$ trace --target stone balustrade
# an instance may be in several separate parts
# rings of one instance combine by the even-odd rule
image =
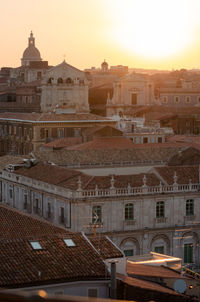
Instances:
[[[151,194],[149,195],[175,193],[194,192],[198,192],[200,189],[200,184],[193,184],[189,183],[191,184],[164,185],[154,186],[145,186],[137,187],[131,188],[133,187],[120,188],[100,189],[96,188],[93,190],[80,190],[80,188],[78,192],[75,192],[75,198],[89,198],[97,197],[118,196],[133,196]]]

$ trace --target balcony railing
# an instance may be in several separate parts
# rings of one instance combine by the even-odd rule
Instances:
[[[75,198],[85,198],[115,196],[130,196],[145,195],[166,194],[175,193],[196,192],[200,191],[200,184],[177,184],[175,185],[168,185],[150,186],[132,187],[118,188],[100,189],[96,188],[92,190],[80,190],[80,189],[75,192]]]

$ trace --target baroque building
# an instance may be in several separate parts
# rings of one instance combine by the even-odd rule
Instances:
[[[154,88],[153,81],[147,75],[143,75],[132,72],[134,73],[126,75],[119,79],[114,82],[114,90],[112,99],[109,94],[108,96],[106,108],[107,112],[107,116],[125,114],[130,112],[135,106],[142,105],[154,105]]]
[[[91,232],[95,228],[99,228],[99,232],[107,234],[124,252],[127,257],[148,253],[152,251],[171,255],[182,258],[184,264],[193,263],[199,266],[199,242],[200,236],[199,217],[200,213],[199,192],[199,166],[171,166],[155,167],[147,173],[104,176],[95,176],[50,164],[37,163],[37,159],[33,158],[16,165],[9,165],[1,171],[1,202],[33,215],[37,215],[57,225],[61,225],[72,231],[80,231]]]

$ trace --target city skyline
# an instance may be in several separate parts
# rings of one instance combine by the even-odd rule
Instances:
[[[36,47],[40,50],[43,60],[48,60],[50,65],[56,65],[65,59],[69,63],[81,69],[89,68],[92,66],[99,67],[104,58],[110,65],[127,65],[131,68],[168,69],[168,70],[185,68],[189,69],[200,68],[199,56],[200,50],[200,23],[198,16],[200,5],[197,0],[187,1],[189,0],[163,1],[153,0],[149,1],[145,0],[135,1],[127,0],[123,2],[110,0],[87,0],[83,1],[77,0],[71,2],[67,0],[31,1],[19,0],[14,2],[10,0],[6,2],[0,2],[1,12],[2,12],[0,33],[1,37],[1,50],[0,67],[6,66],[15,67],[20,66],[20,60],[24,50],[27,46],[27,40],[31,29],[36,39]]]

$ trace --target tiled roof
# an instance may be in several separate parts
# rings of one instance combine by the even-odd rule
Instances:
[[[105,117],[99,116],[100,115],[88,114],[62,114],[50,113],[52,114],[44,113],[22,113],[7,112],[3,113],[0,113],[0,119],[14,119],[23,120],[27,121],[27,120],[35,122],[40,121],[89,121],[105,121],[105,119],[108,123],[109,121],[113,123],[113,121]]]
[[[167,278],[174,278],[183,279],[186,277],[184,277],[179,273],[173,270],[163,266],[157,266],[141,264],[136,264],[130,261],[127,261],[127,274],[135,277],[144,276],[148,277]]]
[[[63,138],[57,139],[51,142],[47,143],[43,145],[42,146],[42,147],[59,148],[64,148],[78,144],[82,143],[82,138],[80,137],[70,137],[66,138]]]
[[[16,210],[0,205],[0,244],[1,248],[0,257],[0,287],[20,287],[37,285],[80,280],[94,280],[108,277],[108,272],[100,256],[87,241],[81,233],[72,233],[62,228],[56,227],[47,222],[42,221],[29,215],[20,213]],[[32,248],[30,241],[38,241],[43,249],[37,250]],[[63,239],[72,239],[75,245],[70,247],[65,244]]]
[[[80,175],[81,175],[81,173],[74,170],[61,167],[55,165],[40,163],[37,164],[29,168],[22,167],[15,171],[16,174],[22,175],[31,178],[35,179],[51,184],[57,185],[61,185],[70,179],[74,178]]]
[[[170,289],[153,282],[147,281],[142,280],[140,279],[129,277],[119,274],[118,273],[118,278],[124,282],[126,284],[135,287],[145,290],[155,291],[158,292],[165,293],[171,295],[180,296],[180,294],[179,294],[174,291]]]
[[[143,179],[145,175],[146,177],[146,184],[149,186],[154,186],[159,185],[160,181],[158,177],[156,175],[152,174],[148,174],[140,173],[142,174],[128,175],[114,175],[114,186],[117,188],[123,188],[128,186],[129,183],[131,187],[139,187],[143,185],[144,184]],[[102,188],[107,189],[105,188],[110,188],[111,184],[111,176],[93,176],[95,177],[91,177],[91,178],[88,182],[83,188],[88,190],[90,189],[94,189],[97,184],[98,188]]]
[[[128,139],[124,137],[115,137],[110,138],[109,136],[108,138],[102,137],[98,137],[100,138],[95,138],[91,141],[78,145],[67,148],[67,149],[72,150],[93,150],[102,149],[100,150],[109,149],[116,149],[120,150],[121,149],[125,149],[134,148],[134,144]]]
[[[191,183],[198,183],[199,181],[199,171],[198,166],[165,166],[163,167],[156,167],[154,168],[162,178],[163,179],[170,185],[172,185],[174,182],[174,176],[176,172],[177,179],[177,183],[180,184],[188,184],[191,179]]]
[[[39,163],[29,168],[21,167],[13,173],[42,181],[47,183],[56,185],[76,190],[78,187],[78,183],[79,177],[81,180],[82,189],[95,189],[96,185],[100,188],[105,189],[110,188],[111,184],[111,176],[90,176],[75,170],[65,168],[54,165],[48,164]],[[151,173],[147,174],[141,173],[142,174],[126,175],[114,175],[114,186],[117,188],[127,187],[129,183],[131,187],[139,187],[144,184],[143,179],[146,175],[146,185],[151,186],[159,185],[160,180],[155,174]]]
[[[100,234],[95,235],[97,236],[91,235],[87,235],[87,237],[94,247],[100,254],[103,259],[115,258],[119,258],[123,257],[123,255],[119,248],[114,245],[109,239],[107,236]]]
[[[83,237],[82,235],[73,233],[73,234],[60,235],[55,236],[38,238],[37,240],[42,247],[42,250],[34,250],[27,239],[21,238],[9,240],[0,240],[1,249],[0,258],[0,287],[19,287],[30,286],[40,284],[45,284],[71,281],[86,280],[94,280],[108,277],[108,273],[106,267],[101,258],[91,246]],[[63,239],[72,239],[76,246],[70,247],[66,246]]]
[[[0,239],[9,239],[25,237],[29,237],[34,238],[39,236],[61,234],[65,234],[69,232],[62,228],[56,227],[49,223],[38,218],[35,218],[27,214],[24,214],[15,209],[7,207],[7,206],[0,204]]]
[[[0,156],[0,168],[3,169],[7,166],[5,165],[11,164],[15,165],[16,164],[21,164],[23,163],[23,159],[28,157],[26,156],[22,156],[24,157],[19,156],[5,155],[4,156]]]

